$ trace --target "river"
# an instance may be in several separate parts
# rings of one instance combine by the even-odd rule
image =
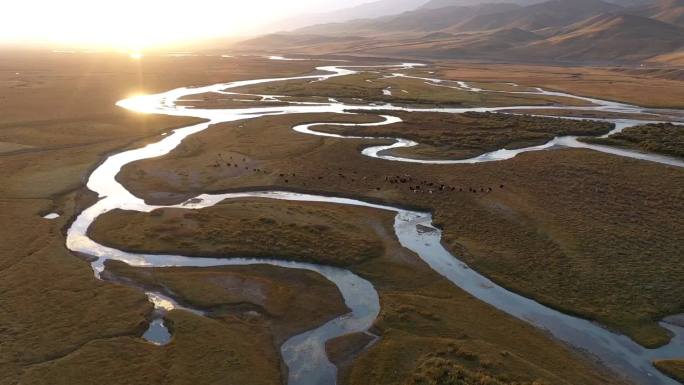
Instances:
[[[95,257],[92,266],[98,278],[107,260],[122,261],[132,266],[159,267],[189,266],[194,267],[229,266],[264,264],[286,268],[315,271],[337,286],[351,312],[305,333],[289,338],[281,348],[282,357],[288,368],[288,385],[331,385],[336,383],[337,369],[328,359],[325,352],[325,343],[331,339],[357,332],[367,333],[380,312],[379,296],[372,283],[348,270],[336,267],[279,260],[228,258],[194,258],[178,255],[151,255],[130,253],[100,245],[87,236],[88,229],[99,216],[116,209],[147,212],[167,207],[195,210],[213,206],[228,199],[257,198],[363,206],[396,213],[395,233],[402,245],[415,253],[433,269],[455,285],[483,301],[511,315],[547,331],[556,338],[599,359],[605,366],[637,383],[653,385],[675,385],[675,381],[663,375],[652,366],[651,360],[684,357],[684,329],[678,326],[663,323],[675,336],[667,346],[654,350],[645,349],[625,336],[614,333],[594,323],[564,314],[502,288],[470,268],[442,246],[440,230],[433,226],[431,214],[344,198],[302,194],[283,191],[260,191],[230,194],[202,195],[176,206],[154,206],[135,196],[115,179],[124,165],[141,160],[165,155],[178,146],[182,140],[215,124],[277,114],[312,113],[345,113],[349,109],[371,111],[430,111],[460,113],[471,111],[494,112],[512,109],[539,108],[534,106],[523,106],[499,108],[419,109],[391,105],[351,106],[330,98],[329,103],[301,103],[285,106],[224,109],[202,109],[177,106],[176,102],[183,97],[211,92],[223,93],[244,86],[289,80],[321,80],[354,74],[365,69],[383,67],[402,71],[420,65],[405,63],[397,65],[367,67],[345,66],[327,66],[316,69],[322,74],[283,78],[247,80],[195,88],[182,88],[159,94],[141,96],[121,101],[117,105],[138,112],[202,118],[208,122],[177,129],[156,143],[110,156],[90,175],[87,186],[101,198],[97,203],[80,213],[68,231],[67,245],[70,250]],[[544,145],[516,150],[500,150],[468,160],[421,160],[390,156],[387,151],[394,148],[416,146],[416,142],[394,137],[394,145],[366,148],[362,155],[400,162],[443,163],[452,164],[503,161],[524,152],[545,150],[557,146],[579,147],[681,167],[684,163],[679,159],[581,143],[573,137],[561,137]],[[162,319],[164,312],[180,306],[160,293],[147,293],[157,309],[158,317],[151,324],[146,336],[152,342],[164,344],[172,337],[165,328]],[[544,107],[550,109],[575,109],[614,112],[644,113],[642,108],[613,102],[577,97],[595,104],[589,107]],[[423,79],[436,84],[449,84],[471,92],[487,92],[463,82],[448,83],[437,79]],[[293,127],[299,133],[346,138],[313,130],[317,123]],[[646,122],[634,120],[609,120],[616,123],[616,130]],[[384,121],[365,126],[389,124],[401,121],[398,117],[384,115]],[[539,89],[533,93],[575,96],[559,93],[552,93]],[[263,100],[278,100],[277,96],[261,95]],[[185,309],[201,315],[197,310]]]

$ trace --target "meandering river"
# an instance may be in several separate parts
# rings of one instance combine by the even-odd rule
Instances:
[[[303,194],[281,191],[267,191],[199,196],[180,205],[170,206],[149,205],[115,180],[122,167],[136,161],[165,155],[178,146],[183,139],[206,129],[213,124],[257,118],[268,115],[302,113],[346,113],[348,109],[371,111],[427,111],[387,104],[365,106],[347,105],[331,98],[329,103],[291,103],[287,106],[222,109],[203,109],[177,106],[176,102],[183,97],[211,92],[226,93],[243,86],[290,80],[323,80],[339,76],[350,75],[371,67],[330,66],[317,68],[320,74],[287,78],[248,80],[195,88],[182,88],[159,94],[136,97],[118,102],[121,107],[145,113],[205,118],[208,122],[177,129],[159,141],[142,148],[123,152],[107,158],[89,177],[88,187],[102,198],[78,216],[68,231],[67,245],[70,250],[95,257],[92,267],[99,278],[106,260],[119,260],[134,266],[157,267],[187,266],[200,267],[266,264],[286,268],[316,271],[337,286],[351,312],[310,331],[293,337],[282,345],[281,354],[289,370],[288,385],[330,385],[336,383],[337,369],[328,359],[325,352],[325,343],[330,339],[358,332],[368,332],[380,311],[379,296],[372,283],[347,270],[341,268],[273,259],[198,258],[175,255],[136,254],[114,249],[97,243],[87,236],[88,229],[99,216],[116,209],[147,212],[166,207],[194,210],[210,207],[228,199],[256,198],[362,206],[396,213],[395,233],[402,245],[415,253],[433,269],[458,287],[498,309],[547,331],[556,338],[599,359],[605,366],[637,383],[659,385],[675,385],[675,381],[661,374],[651,364],[652,359],[664,359],[684,356],[684,328],[672,324],[662,323],[675,335],[669,345],[655,350],[645,349],[624,336],[612,332],[594,323],[564,314],[504,289],[465,265],[441,245],[441,230],[433,226],[431,214],[351,199]],[[573,137],[561,137],[544,145],[516,150],[503,149],[468,160],[421,160],[392,156],[388,151],[396,148],[414,146],[418,144],[398,137],[393,145],[366,148],[363,155],[384,159],[388,161],[455,164],[499,161],[511,158],[523,152],[544,150],[557,146],[578,147],[680,167],[684,167],[684,162],[674,158],[582,143]],[[162,345],[171,337],[160,318],[164,311],[180,307],[173,300],[158,293],[147,293],[161,316],[152,322],[146,337]],[[553,93],[539,89],[534,93],[578,98],[593,103],[591,107],[542,107],[548,109],[567,109],[628,113],[646,113],[640,107],[559,93]],[[461,113],[470,111],[491,112],[527,108],[540,110],[536,105],[499,108],[427,109],[438,112]],[[488,92],[465,83],[420,78],[435,85],[455,87],[472,92]],[[344,138],[348,137],[318,132],[313,129],[321,123],[293,127],[299,133]],[[616,131],[646,121],[628,120],[608,120],[616,123]],[[401,71],[419,66],[409,63],[391,66],[380,66]],[[401,120],[387,114],[382,122],[360,126],[391,124]],[[261,95],[264,101],[279,100],[277,96]]]

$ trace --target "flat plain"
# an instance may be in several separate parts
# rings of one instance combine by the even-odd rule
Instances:
[[[285,373],[278,349],[284,339],[347,311],[335,287],[317,275],[262,266],[201,269],[185,268],[135,268],[119,263],[108,263],[104,281],[97,280],[87,262],[65,249],[65,230],[75,215],[97,199],[83,186],[91,170],[110,154],[159,140],[163,134],[198,120],[134,114],[114,106],[117,101],[131,95],[245,79],[309,74],[325,61],[276,61],[253,57],[150,57],[140,61],[110,54],[60,54],[16,52],[0,71],[0,221],[5,230],[0,235],[0,369],[7,384],[75,384],[97,378],[101,384],[267,384],[282,383]],[[557,309],[597,321],[650,347],[661,346],[671,338],[657,323],[665,316],[684,312],[682,243],[684,239],[684,173],[677,168],[583,150],[561,149],[525,154],[508,161],[474,165],[428,165],[395,163],[361,156],[360,149],[388,141],[384,139],[351,140],[308,136],[291,131],[294,125],[313,122],[378,122],[377,115],[295,114],[217,125],[190,137],[168,155],[127,165],[116,178],[135,194],[153,203],[179,203],[202,193],[267,189],[298,191],[359,198],[433,211],[450,251],[497,283]],[[92,237],[116,248],[138,252],[179,253],[195,256],[233,256],[274,257],[344,266],[372,282],[381,295],[382,312],[371,331],[382,338],[369,348],[367,336],[351,335],[328,345],[340,370],[340,384],[442,384],[444,380],[496,384],[610,384],[623,382],[591,359],[555,341],[546,334],[483,303],[450,284],[396,242],[392,215],[374,210],[319,204],[236,200],[194,212],[166,209],[147,214],[117,211],[104,215],[91,230]],[[436,113],[403,114],[403,124],[358,128],[320,127],[326,131],[411,138],[427,145],[401,155],[468,157],[499,148],[538,144],[560,134],[606,134],[607,125],[528,117],[506,118],[484,114],[445,116]],[[441,62],[433,64],[438,74],[504,90],[512,82],[657,107],[678,107],[676,95],[684,94],[683,83],[645,72],[627,73],[613,69],[522,67]],[[376,76],[315,83],[307,93],[297,83],[248,90],[311,98],[367,99],[357,103],[396,101],[381,92],[390,86],[399,104],[417,106],[556,104],[565,99],[484,97],[452,89],[441,90],[406,79],[380,79]],[[161,288],[182,303],[209,311],[208,318],[179,310],[166,315],[174,340],[161,348],[140,339],[154,311],[143,291]],[[202,99],[187,104],[224,109],[226,100]],[[658,366],[677,376],[677,363],[663,362]],[[228,100],[229,106],[248,106],[256,102]],[[666,87],[673,96],[666,101],[658,92]],[[53,221],[41,217],[53,211],[62,215]]]
[[[510,161],[471,165],[430,165],[400,164],[359,156],[359,148],[378,143],[371,140],[344,140],[303,135],[290,130],[292,126],[310,121],[333,121],[333,116],[290,115],[213,127],[184,143],[166,157],[134,163],[124,168],[119,178],[131,191],[153,203],[177,203],[202,193],[252,189],[267,186],[277,189],[322,192],[329,195],[361,197],[431,210],[445,233],[445,241],[456,255],[505,286],[557,308],[594,319],[624,332],[648,346],[662,345],[669,340],[667,332],[656,324],[664,316],[681,312],[683,304],[673,292],[681,278],[679,245],[683,239],[681,218],[675,213],[681,211],[683,174],[680,169],[582,150],[559,150],[524,154]],[[240,177],[230,177],[231,166],[213,167],[220,154],[240,160]]]

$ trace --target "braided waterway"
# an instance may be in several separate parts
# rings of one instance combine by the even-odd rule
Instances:
[[[441,230],[432,225],[432,214],[352,199],[277,191],[262,191],[198,196],[182,204],[171,206],[150,205],[130,192],[115,179],[123,166],[137,161],[162,156],[172,151],[187,137],[200,132],[214,124],[258,118],[263,116],[302,113],[344,113],[348,110],[381,111],[427,111],[461,113],[470,111],[491,112],[540,107],[464,108],[415,109],[390,105],[348,105],[331,98],[329,103],[291,103],[287,106],[223,109],[202,109],[177,106],[176,102],[182,97],[210,92],[221,93],[244,86],[290,80],[323,80],[339,76],[350,75],[369,67],[318,67],[318,74],[288,78],[247,80],[196,88],[181,88],[160,94],[135,97],[117,103],[121,107],[144,113],[203,118],[208,122],[177,129],[156,143],[110,156],[90,175],[87,186],[101,198],[97,203],[81,212],[68,231],[67,246],[72,251],[94,257],[92,266],[98,278],[107,260],[119,260],[132,266],[149,267],[199,267],[255,265],[262,264],[317,272],[336,285],[351,312],[305,333],[289,338],[281,348],[281,355],[288,368],[288,385],[330,385],[336,383],[337,369],[329,360],[325,351],[325,343],[334,338],[358,332],[367,333],[380,312],[379,296],[372,283],[345,269],[314,264],[271,259],[220,258],[200,258],[177,255],[159,255],[131,253],[101,245],[88,237],[88,229],[99,216],[116,209],[144,212],[165,208],[195,210],[210,207],[229,199],[254,198],[362,206],[396,213],[395,234],[403,246],[414,252],[434,270],[463,290],[498,309],[547,331],[557,339],[593,356],[610,369],[637,383],[659,385],[675,385],[675,381],[663,375],[652,366],[651,360],[684,357],[684,328],[664,321],[662,325],[673,333],[673,339],[667,346],[653,350],[644,348],[623,335],[614,333],[594,323],[564,314],[504,289],[465,265],[441,245]],[[470,160],[418,160],[385,155],[392,148],[416,146],[415,142],[394,138],[395,145],[367,148],[362,154],[392,161],[431,163],[473,163],[506,160],[522,152],[543,150],[556,146],[577,146],[576,138],[557,138],[546,145],[511,151],[503,149]],[[162,319],[164,311],[180,307],[173,300],[158,293],[147,293],[160,315],[152,323],[146,335],[152,342],[164,344],[172,337],[164,327]],[[549,109],[642,113],[644,109],[619,103],[590,99],[594,106],[584,107],[542,107]],[[605,147],[581,144],[589,149],[682,167],[684,163],[677,159]],[[342,138],[354,138],[314,131],[315,124],[294,127],[298,132]],[[634,120],[609,120],[616,123],[616,131],[632,125],[647,122]],[[471,92],[487,92],[461,82],[444,82]],[[401,121],[396,117],[385,115],[384,122],[358,125],[382,125]],[[409,69],[418,65],[409,63],[387,67],[399,70]],[[185,308],[203,316],[199,311]],[[277,95],[268,100],[278,100]]]

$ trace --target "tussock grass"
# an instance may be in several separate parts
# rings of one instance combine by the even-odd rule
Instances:
[[[280,268],[266,265],[205,268],[134,268],[120,262],[107,261],[105,275],[115,281],[129,281],[150,289],[162,292],[183,304],[208,312],[209,317],[221,320],[237,319],[243,322],[259,325],[273,335],[275,349],[289,337],[317,327],[334,318],[349,312],[337,288],[323,277],[313,272]]]
[[[601,144],[613,146],[624,147],[643,151],[663,154],[678,157],[684,157],[684,127],[672,124],[664,123],[652,124],[630,127],[617,134],[613,135],[608,138],[586,138],[582,140],[588,143]]]
[[[186,255],[200,257],[231,257],[264,258],[315,262],[328,265],[349,266],[380,256],[384,252],[383,245],[378,239],[373,227],[361,220],[347,218],[345,208],[338,208],[333,205],[301,205],[292,201],[273,206],[271,202],[255,200],[226,201],[211,209],[192,211],[177,209],[163,209],[151,216],[141,213],[131,213],[115,211],[102,216],[93,226],[90,233],[97,240],[114,247],[136,252],[155,250],[160,253]]]
[[[555,118],[470,112],[463,114],[431,113],[405,113],[387,111],[388,114],[401,117],[403,121],[392,125],[371,127],[318,126],[315,130],[358,136],[387,137],[400,137],[420,143],[418,147],[398,150],[403,155],[437,159],[456,159],[473,157],[503,148],[513,149],[544,144],[558,136],[575,135],[600,135],[608,132],[614,127],[610,123],[594,121],[583,121]]]
[[[560,104],[569,105],[587,105],[585,102],[570,98],[542,95],[516,95],[500,93],[480,92],[472,92],[465,90],[431,85],[422,80],[405,78],[383,78],[378,74],[361,73],[328,79],[323,81],[299,80],[293,80],[276,83],[242,87],[232,90],[234,92],[302,97],[319,96],[329,98],[335,98],[352,103],[381,102],[388,102],[404,105],[436,105],[486,107],[523,105],[528,106],[536,106]],[[392,95],[383,95],[383,89],[392,89]]]
[[[684,360],[664,360],[654,362],[654,365],[660,370],[667,375],[680,382],[684,382]]]
[[[596,384],[615,383],[610,378],[600,373],[565,347],[550,340],[543,332],[474,299],[443,279],[400,245],[392,235],[393,214],[366,209],[325,204],[307,204],[277,201],[231,201],[255,215],[257,209],[268,216],[298,206],[331,225],[344,227],[338,221],[372,223],[373,236],[382,242],[384,253],[350,267],[354,272],[373,282],[381,297],[381,313],[372,331],[382,338],[367,350],[368,337],[352,335],[330,343],[328,347],[340,369],[340,383],[352,385],[369,384],[430,384],[442,381],[488,381],[494,384]],[[211,310],[213,317],[227,316],[240,318],[240,307],[271,315],[268,328],[275,333],[276,341],[282,341],[283,330],[293,330],[294,325],[310,325],[322,314],[331,314],[327,286],[319,284],[314,275],[279,269],[252,266],[203,269],[136,269],[113,263],[108,265],[108,270],[143,283],[173,291],[178,298]],[[174,221],[166,212],[143,214],[142,220],[136,220],[138,229],[145,228],[145,222],[157,223],[161,219],[170,226],[185,227],[186,221]],[[219,240],[227,244],[240,240],[248,247],[258,248],[256,239],[241,239],[234,233],[227,233]],[[219,206],[205,209],[208,222],[221,216],[225,208]],[[204,228],[195,227],[186,229],[194,239],[206,236]],[[151,252],[161,252],[151,234],[147,234]],[[181,237],[171,241],[177,250],[187,250]],[[260,224],[251,222],[242,224],[255,231]],[[193,249],[201,253],[205,245],[194,245]],[[318,260],[325,259],[325,250],[319,250]],[[121,213],[122,217],[133,219],[134,213]],[[336,216],[325,215],[325,210],[335,210]],[[262,324],[251,318],[251,324],[257,326]],[[236,279],[240,280],[240,285],[230,285]]]
[[[366,197],[434,210],[436,220],[444,230],[445,242],[454,253],[482,273],[506,287],[563,311],[598,321],[633,338],[644,346],[660,346],[669,340],[668,332],[657,325],[663,316],[684,312],[682,280],[684,276],[681,246],[684,238],[682,221],[684,173],[676,168],[583,150],[556,150],[524,154],[510,161],[460,166],[403,164],[362,157],[358,149],[378,142],[326,139],[292,133],[290,126],[311,119],[303,116],[265,118],[245,123],[243,128],[228,124],[196,136],[197,155],[186,158],[165,157],[137,163],[125,169],[120,179],[136,193],[154,201],[155,196],[146,191],[170,191],[184,198],[196,189],[201,192],[262,186]],[[248,154],[268,172],[236,178],[211,179],[212,169],[196,181],[199,187],[164,177],[155,177],[156,170],[166,170],[172,174],[191,172],[187,162],[207,162],[220,152],[245,150],[242,143],[251,143]],[[433,195],[425,188],[416,191],[414,185],[432,182]],[[282,154],[291,154],[288,158],[274,159],[272,147]],[[136,170],[145,170],[145,177],[135,175]],[[297,175],[281,179],[280,174]],[[440,190],[442,183],[450,188]]]

